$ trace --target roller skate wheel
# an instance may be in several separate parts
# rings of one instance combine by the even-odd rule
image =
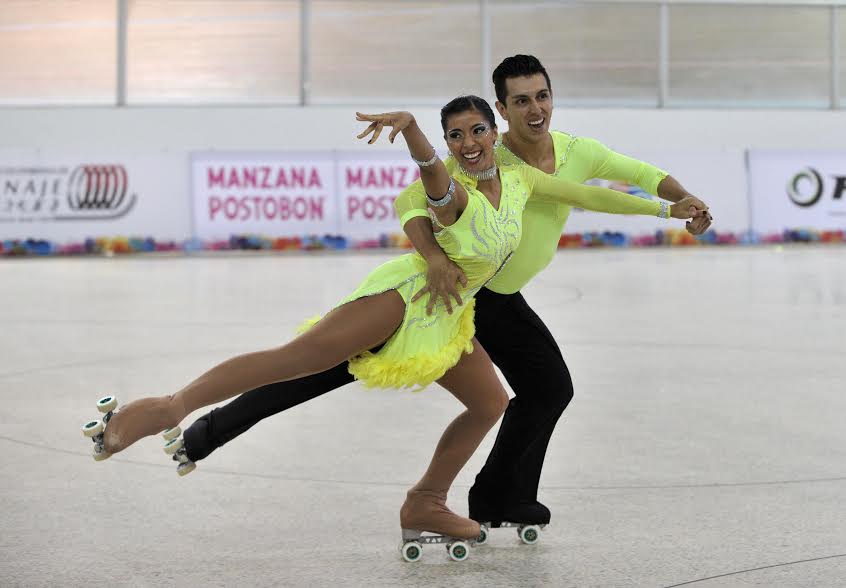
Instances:
[[[524,544],[531,545],[537,543],[540,537],[540,530],[538,526],[534,525],[530,525],[526,526],[522,526],[518,528],[518,535],[520,539]]]
[[[90,438],[98,435],[103,432],[104,428],[102,421],[98,420],[93,420],[86,423],[82,428],[83,435]]]
[[[487,543],[489,536],[489,528],[485,525],[481,525],[481,530],[479,535],[475,542],[478,545],[483,545]]]
[[[93,457],[95,461],[102,461],[107,459],[113,455],[105,450],[97,451],[96,449],[93,453]]]
[[[401,554],[404,560],[411,563],[414,562],[419,561],[422,555],[422,548],[420,544],[415,541],[403,543],[400,548]]]
[[[449,556],[452,560],[457,562],[466,560],[469,555],[469,544],[464,541],[455,541],[447,545],[447,549]]]
[[[114,410],[117,406],[118,402],[116,397],[112,396],[106,396],[97,401],[97,407],[101,413],[105,414]]]
[[[178,464],[177,473],[180,476],[184,476],[190,473],[196,469],[196,463],[189,461]]]
[[[174,455],[178,451],[184,446],[184,442],[182,438],[178,438],[170,440],[166,443],[163,449],[166,454],[170,455]]]
[[[180,436],[182,432],[181,428],[179,426],[171,428],[166,430],[162,433],[162,437],[167,441],[170,441]]]

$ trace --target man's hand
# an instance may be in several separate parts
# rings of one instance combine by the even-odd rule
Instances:
[[[711,225],[713,219],[706,204],[698,198],[689,194],[681,201],[685,203],[689,206],[696,208],[696,213],[690,215],[694,218],[686,223],[686,228],[689,233],[693,235],[702,235]]]
[[[691,220],[686,223],[686,227],[689,232],[694,235],[699,235],[705,232],[710,226],[713,219],[706,204],[695,196],[688,195],[671,206],[671,218],[683,219],[690,218]]]
[[[708,210],[705,210],[704,212],[690,221],[686,222],[686,228],[689,233],[693,235],[700,235],[706,232],[710,228],[713,218]]]
[[[448,313],[452,315],[452,305],[451,296],[459,306],[463,303],[457,287],[459,283],[466,288],[467,280],[463,272],[454,262],[444,255],[428,262],[427,282],[426,286],[416,293],[410,302],[414,302],[421,298],[424,294],[428,293],[427,314],[431,315],[438,298],[442,298]]]
[[[698,198],[689,193],[676,179],[669,175],[658,184],[658,196],[666,200],[673,202],[683,202],[696,208],[696,214],[689,214],[688,218],[692,219],[686,223],[687,231],[693,235],[700,235],[707,231],[710,226],[713,219],[708,210],[708,206]],[[684,217],[673,217],[676,218],[686,218]]]

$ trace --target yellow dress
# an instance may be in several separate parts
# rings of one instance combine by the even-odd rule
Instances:
[[[366,352],[349,360],[349,372],[367,386],[382,388],[425,387],[441,377],[458,362],[462,354],[471,352],[474,333],[474,295],[497,274],[514,252],[521,239],[523,210],[529,197],[560,201],[591,210],[629,214],[657,214],[660,204],[603,188],[585,186],[548,175],[525,164],[499,167],[502,188],[499,208],[495,208],[483,193],[476,189],[476,180],[458,171],[453,178],[462,184],[468,195],[467,206],[454,224],[443,228],[435,222],[437,241],[448,257],[464,271],[468,284],[461,294],[465,302],[449,315],[440,299],[430,316],[426,312],[426,297],[410,303],[414,294],[426,285],[427,263],[417,252],[406,254],[380,265],[368,275],[355,291],[338,305],[395,289],[407,304],[404,319],[397,330],[376,353]],[[314,319],[307,324],[312,325],[320,319]]]

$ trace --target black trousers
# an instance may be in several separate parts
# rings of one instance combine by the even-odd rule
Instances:
[[[532,501],[537,499],[537,490],[547,447],[557,421],[573,397],[573,389],[570,374],[552,334],[520,294],[502,295],[483,288],[476,296],[476,337],[504,375],[515,394],[506,411],[493,448],[471,491],[471,499],[496,503],[515,500]],[[225,406],[213,410],[196,421],[184,433],[187,456],[194,461],[200,460],[266,418],[355,381],[344,363],[327,371],[296,380],[268,385],[243,394]]]

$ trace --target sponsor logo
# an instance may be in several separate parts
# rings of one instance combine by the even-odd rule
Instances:
[[[296,166],[264,166],[220,167],[207,169],[207,185],[209,189],[257,189],[266,190],[323,188],[319,171],[316,167]]]
[[[823,192],[823,181],[821,176],[818,171],[813,168],[808,167],[794,175],[788,184],[787,189],[787,193],[791,201],[798,206],[803,207],[807,207],[812,206],[818,202],[822,196]]]
[[[299,196],[295,197],[279,196],[246,196],[240,197],[211,195],[208,200],[208,218],[212,221],[226,220],[231,221],[324,221],[326,198],[322,196],[312,197]]]
[[[801,170],[792,177],[786,186],[787,195],[794,204],[803,208],[809,208],[820,202],[829,190],[826,182],[818,170],[809,166]],[[830,175],[834,182],[831,191],[831,200],[842,200],[846,187],[846,176]],[[833,212],[831,214],[842,214]]]
[[[206,199],[205,208],[208,221],[246,222],[293,221],[323,222],[327,214],[325,210],[329,201],[320,168],[314,166],[294,164],[275,164],[271,165],[207,165],[201,173],[205,181]]]
[[[346,222],[376,221],[392,221],[398,218],[393,205],[398,192],[406,188],[420,177],[419,167],[404,165],[350,165],[344,169],[343,175],[345,192],[343,197],[346,201]]]
[[[137,194],[129,194],[129,182],[126,168],[121,165],[104,165],[84,164],[71,169],[63,167],[54,168],[36,167],[0,168],[0,222],[67,221],[94,220],[111,220],[126,216],[137,202]]]
[[[360,167],[348,167],[345,171],[346,189],[361,188],[371,189],[378,188],[404,189],[420,177],[419,168],[411,169],[405,166],[378,166]]]
[[[397,219],[398,217],[393,205],[395,198],[394,196],[348,196],[346,208],[347,220],[352,221],[369,220],[383,221],[387,219]]]

